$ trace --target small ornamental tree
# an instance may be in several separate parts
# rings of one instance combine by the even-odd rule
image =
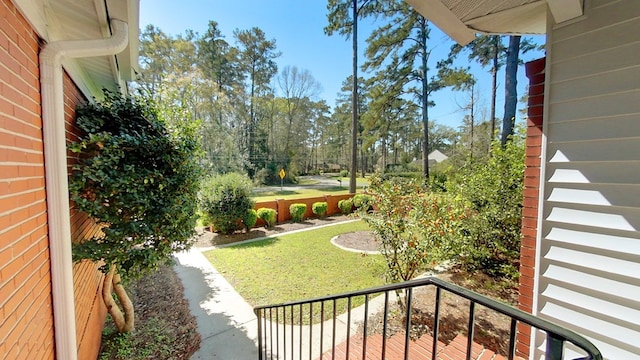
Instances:
[[[326,202],[316,202],[312,204],[312,212],[321,218],[325,217],[326,214],[328,210],[328,203]]]
[[[375,175],[371,180],[371,191],[378,210],[374,212],[359,210],[361,216],[381,242],[381,253],[385,258],[387,265],[386,277],[388,282],[392,283],[411,280],[421,272],[433,267],[440,261],[450,258],[453,252],[457,251],[456,236],[462,226],[462,222],[467,216],[465,208],[460,199],[453,198],[445,194],[435,194],[427,191],[418,181],[399,178],[385,181]]]
[[[99,269],[105,273],[102,296],[107,309],[112,317],[119,332],[131,332],[134,328],[134,310],[120,279],[135,278],[154,270],[160,265],[168,262],[172,253],[189,247],[196,221],[196,204],[200,173],[195,125],[172,124],[172,132],[168,130],[155,105],[149,98],[124,96],[106,91],[104,102],[78,106],[76,124],[85,134],[69,147],[78,157],[78,163],[74,166],[69,186],[71,198],[78,209],[86,213],[101,226],[102,233],[74,245],[73,254],[75,261],[86,259],[104,264]],[[113,297],[113,289],[122,307],[122,312]]]

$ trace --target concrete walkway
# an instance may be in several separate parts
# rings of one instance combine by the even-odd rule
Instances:
[[[174,254],[176,261],[174,268],[182,282],[185,290],[184,295],[188,299],[191,312],[196,318],[201,339],[200,349],[190,359],[243,360],[254,360],[258,358],[257,339],[257,319],[252,308],[234,289],[228,282],[213,266],[201,252],[206,249],[192,248],[191,250]],[[336,335],[336,345],[346,339],[346,317],[341,316],[337,319],[341,324]],[[354,314],[362,314],[364,310],[360,309],[353,314],[351,335],[355,333],[356,326],[353,324],[361,317]],[[374,306],[370,305],[370,314],[374,313],[381,305]],[[296,231],[294,232],[306,231],[319,228],[315,227]],[[326,339],[323,348],[331,343]],[[307,332],[308,327],[304,326],[303,333]],[[329,224],[323,226],[332,226],[338,224]],[[255,241],[260,239],[251,239]]]
[[[196,318],[201,339],[200,349],[190,359],[251,360],[257,359],[257,320],[252,308],[233,288],[226,280],[211,264],[196,247],[188,251],[175,254],[176,262],[174,269],[181,280],[185,289],[184,294],[188,300],[191,312]]]

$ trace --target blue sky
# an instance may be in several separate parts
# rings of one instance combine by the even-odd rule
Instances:
[[[183,34],[187,28],[201,34],[206,31],[209,20],[216,21],[229,42],[233,43],[232,30],[256,27],[262,28],[268,38],[276,40],[277,48],[283,54],[276,60],[280,69],[288,65],[309,70],[315,79],[321,83],[323,90],[319,96],[333,107],[342,83],[352,72],[352,58],[351,41],[338,35],[328,36],[324,34],[323,29],[327,22],[326,0],[141,0],[140,17],[140,27],[144,28],[148,24],[153,24],[169,35]],[[436,106],[429,109],[431,119],[441,124],[458,127],[464,114],[459,108],[459,104],[464,103],[467,95],[452,91],[444,90],[435,94],[434,99]],[[446,56],[453,42],[433,25],[429,45],[434,49],[428,66],[435,68],[436,61]],[[458,65],[470,65],[479,82],[480,102],[486,106],[488,114],[490,95],[490,78],[487,71],[474,64],[469,64],[463,56]],[[369,20],[364,20],[359,23],[359,47],[362,52],[366,46],[365,40],[375,25]],[[518,94],[519,98],[523,94],[526,82],[523,66],[519,69]],[[498,93],[497,116],[501,117],[503,104],[502,91]],[[542,53],[528,54],[524,57],[525,61],[541,57]],[[501,72],[499,79],[499,89],[504,82],[504,76]],[[362,54],[359,58],[360,63],[365,62]]]

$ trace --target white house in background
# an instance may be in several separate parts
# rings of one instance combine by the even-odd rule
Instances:
[[[430,166],[434,166],[434,165],[442,162],[450,158],[438,150],[437,149],[428,154],[429,167]],[[422,159],[416,159],[412,161],[412,164],[418,166],[422,167]]]
[[[434,161],[435,163],[439,163],[449,158],[447,156],[438,150],[437,149],[435,150],[429,154],[428,153],[428,158],[429,162]]]
[[[532,260],[520,269],[524,279],[531,273],[532,287],[520,286],[522,291],[531,293],[530,311],[581,333],[594,343],[607,359],[640,360],[640,204],[640,0],[406,0],[428,19],[461,44],[471,41],[477,33],[525,34],[546,32],[546,65],[543,69],[540,95],[544,97],[539,138],[539,153],[527,150],[532,166],[527,175],[541,180],[538,187],[533,186],[524,192],[531,200],[528,225],[532,232],[530,247]],[[533,333],[531,357],[537,357],[544,338]]]

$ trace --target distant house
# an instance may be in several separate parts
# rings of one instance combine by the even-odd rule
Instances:
[[[101,97],[103,87],[118,91],[133,74],[132,70],[137,62],[138,34],[138,0],[0,0],[0,172],[0,359],[95,359],[98,354],[106,311],[100,296],[102,276],[91,262],[72,263],[71,244],[99,231],[94,223],[70,206],[67,182],[69,170],[74,161],[73,155],[66,150],[66,144],[77,138],[79,131],[73,124],[75,105]]]
[[[520,308],[577,331],[592,341],[608,359],[640,360],[640,0],[406,0],[429,20],[461,44],[472,42],[477,32],[512,34],[546,33],[546,58],[527,64],[526,71],[529,78],[529,117],[528,121],[520,278]],[[539,358],[544,339],[540,333],[521,333],[518,346],[531,343],[529,358]],[[576,357],[571,348],[566,350],[568,359]]]
[[[447,156],[438,150],[436,149],[428,155],[429,166],[434,166],[434,165],[442,162],[448,159],[448,156]],[[417,159],[413,161],[412,162],[413,165],[421,167],[422,165],[422,159]]]

